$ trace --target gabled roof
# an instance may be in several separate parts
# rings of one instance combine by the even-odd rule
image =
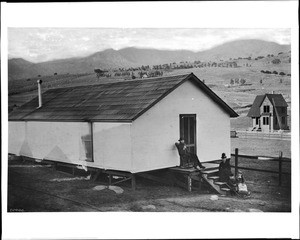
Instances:
[[[209,88],[192,73],[190,74],[145,79],[124,81],[104,84],[63,88],[53,89],[46,91],[42,96],[43,100],[43,104],[41,108],[37,108],[38,104],[38,98],[36,97],[29,102],[16,109],[9,114],[9,120],[16,121],[101,121],[133,121],[157,103],[175,89],[186,81],[192,81],[232,117],[236,117],[239,115],[221,99]]]
[[[247,115],[249,117],[259,117],[260,115],[260,109],[261,105],[265,99],[267,97],[273,106],[280,107],[287,107],[288,105],[282,95],[283,94],[267,94],[263,95],[257,95],[254,101],[252,106]],[[275,102],[275,106],[274,104]]]

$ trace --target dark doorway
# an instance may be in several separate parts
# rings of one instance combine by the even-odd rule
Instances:
[[[197,153],[196,144],[196,114],[180,114],[180,137],[182,137],[184,139],[189,151],[192,153],[196,154]]]

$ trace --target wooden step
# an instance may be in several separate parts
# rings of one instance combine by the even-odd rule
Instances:
[[[214,169],[212,170],[204,170],[200,172],[203,174],[210,174],[219,172],[218,169]]]
[[[209,179],[215,180],[215,181],[219,179],[219,176],[208,176]]]
[[[229,191],[230,193],[230,189],[226,187],[221,187],[220,189],[223,191],[228,193]]]
[[[223,182],[215,181],[214,184],[218,185],[222,186],[220,185],[225,185],[226,183],[227,182]]]

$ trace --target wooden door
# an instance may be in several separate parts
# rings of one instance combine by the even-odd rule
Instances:
[[[180,137],[182,137],[184,139],[189,151],[196,154],[197,151],[196,146],[196,114],[182,114],[178,117],[180,117]]]

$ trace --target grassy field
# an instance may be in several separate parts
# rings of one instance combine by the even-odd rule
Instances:
[[[291,180],[290,175],[283,175],[282,186],[278,186],[278,175],[274,174],[250,171],[243,171],[251,196],[246,199],[235,196],[219,196],[218,201],[212,201],[211,198],[215,193],[210,190],[206,185],[203,185],[201,190],[195,189],[191,192],[187,192],[187,190],[176,186],[170,186],[137,177],[137,187],[136,191],[131,190],[130,183],[125,182],[118,185],[123,192],[117,193],[109,189],[99,190],[95,190],[95,187],[107,186],[108,178],[103,177],[94,182],[87,179],[87,173],[76,171],[74,177],[70,170],[62,169],[54,170],[47,165],[43,165],[29,161],[9,160],[8,187],[8,211],[35,212],[94,212],[98,211],[111,212],[220,212],[249,212],[253,211],[274,212],[291,212]],[[259,162],[258,160],[239,158],[239,165],[248,167],[273,170],[276,171],[278,165],[274,162],[268,161]],[[283,171],[290,173],[291,169],[289,164],[283,164]]]
[[[243,155],[258,156],[265,156],[278,157],[281,151],[283,153],[283,157],[291,158],[291,141],[287,140],[268,139],[248,138],[231,138],[231,153],[235,153],[235,148],[239,148],[239,154]]]

